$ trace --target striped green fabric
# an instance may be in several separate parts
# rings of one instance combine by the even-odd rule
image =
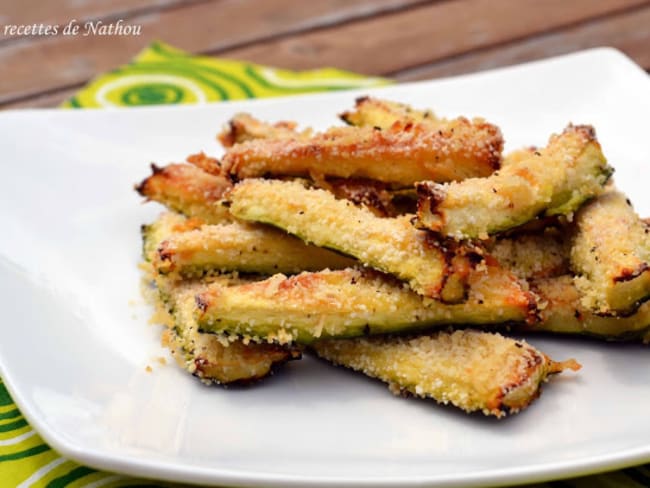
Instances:
[[[130,63],[95,79],[61,106],[65,108],[93,108],[163,104],[181,104],[265,97],[376,86],[391,83],[387,79],[367,77],[331,68],[299,72],[287,71],[240,61],[194,56],[157,41],[143,51]],[[41,488],[75,488],[180,487],[178,484],[148,481],[100,471],[80,465],[61,456],[51,449],[28,424],[14,403],[0,378],[0,487]],[[552,488],[586,488],[639,487],[650,486],[650,465],[615,472],[528,486]]]

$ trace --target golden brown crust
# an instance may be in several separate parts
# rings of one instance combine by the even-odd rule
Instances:
[[[518,277],[522,279],[529,279],[553,277],[569,273],[569,243],[565,236],[566,230],[559,230],[550,228],[538,233],[524,233],[496,239],[494,243],[488,246],[488,251],[504,267],[510,270]]]
[[[364,127],[372,127],[382,129],[390,128],[395,122],[408,123],[425,123],[435,128],[448,122],[444,119],[437,118],[433,112],[429,110],[417,110],[406,104],[399,103],[365,96],[357,98],[355,102],[355,110],[344,112],[339,117],[345,122],[350,125]]]
[[[612,171],[603,155],[592,127],[570,125],[561,134],[551,136],[547,147],[506,166],[487,178],[474,178],[442,185],[434,182],[422,182],[418,184],[418,214],[417,225],[449,237],[460,239],[474,238],[487,239],[489,235],[509,230],[526,223],[538,216],[568,215],[577,210],[584,201],[600,194]]]
[[[192,230],[169,235],[158,244],[153,260],[153,265],[158,273],[180,277],[197,277],[207,273],[218,271],[235,271],[270,275],[277,273],[293,274],[303,271],[318,271],[326,268],[340,269],[356,265],[355,261],[323,248],[307,245],[300,240],[279,230],[265,226],[235,222],[214,225],[204,225]]]
[[[379,217],[393,217],[401,214],[393,204],[394,195],[388,189],[386,184],[378,181],[365,179],[356,179],[333,178],[329,179],[319,179],[316,183],[319,188],[328,190],[334,194],[337,198],[349,200],[358,206],[363,206]]]
[[[320,338],[333,337],[350,337],[391,332],[411,332],[428,327],[450,324],[497,324],[513,321],[519,322],[533,318],[536,310],[534,297],[523,289],[513,276],[494,263],[469,273],[467,300],[463,303],[450,305],[418,296],[393,278],[368,269],[359,270],[353,269],[304,273],[294,276],[276,275],[266,280],[229,287],[213,285],[195,297],[200,311],[198,320],[204,330],[233,335],[245,335],[259,341],[293,342],[308,343]]]
[[[379,218],[364,208],[355,207],[350,201],[336,199],[330,192],[318,189],[306,188],[300,182],[256,179],[246,179],[235,186],[228,196],[231,213],[238,218],[273,225],[316,245],[329,248],[354,257],[364,264],[394,275],[408,282],[412,289],[425,296],[453,301],[463,300],[463,290],[452,296],[449,289],[443,294],[445,283],[456,270],[455,264],[464,264],[451,258],[457,255],[468,256],[472,254],[480,254],[480,250],[466,245],[458,245],[451,241],[448,247],[429,233],[415,229],[411,224],[411,216],[407,215],[394,218]]]
[[[208,173],[213,175],[220,176],[223,174],[219,161],[215,158],[207,156],[204,152],[189,155],[186,159],[187,162]]]
[[[574,283],[572,275],[568,274],[558,277],[530,280],[531,290],[538,296],[539,308],[539,322],[523,326],[517,326],[518,329],[549,332],[561,334],[574,334],[591,336],[609,340],[640,340],[647,341],[650,337],[648,333],[650,326],[650,303],[645,303],[632,315],[625,317],[618,317],[602,316],[595,313],[581,303],[581,295]]]
[[[487,176],[499,167],[503,139],[498,128],[481,120],[471,122],[463,117],[448,122],[436,130],[426,124],[396,123],[386,130],[378,130],[368,127],[336,127],[305,140],[296,138],[279,140],[254,140],[238,144],[229,149],[221,162],[226,172],[239,179],[269,175],[308,176],[315,174],[345,178],[368,178],[400,186],[410,186],[421,180],[450,181],[475,176]]]
[[[634,211],[628,199],[620,192],[613,190],[588,203],[576,215],[576,230],[571,249],[571,263],[574,271],[577,275],[575,282],[583,296],[582,303],[587,307],[601,314],[618,315],[630,315],[646,300],[650,299],[650,230]]]
[[[427,336],[411,337],[382,337],[320,341],[312,346],[318,355],[336,364],[360,371],[369,376],[388,382],[392,391],[401,394],[407,392],[413,395],[432,398],[441,403],[450,403],[468,412],[481,411],[486,415],[500,417],[520,411],[539,395],[541,385],[549,374],[561,372],[565,367],[578,366],[575,362],[556,363],[524,341],[518,341],[495,334],[466,329],[453,331],[442,331]]]
[[[197,217],[208,223],[218,223],[231,220],[228,210],[221,203],[224,193],[232,187],[231,181],[223,175],[210,174],[195,166],[187,164],[171,164],[161,168],[152,163],[152,175],[145,179],[135,187],[136,191],[149,200],[158,202],[189,217]]]
[[[246,113],[240,113],[235,115],[218,135],[217,138],[225,148],[229,148],[236,144],[257,139],[283,139],[307,137],[310,131],[300,133],[295,130],[297,124],[295,122],[283,121],[272,124],[261,121]]]

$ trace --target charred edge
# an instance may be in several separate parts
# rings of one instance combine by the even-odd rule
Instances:
[[[650,301],[650,293],[649,293],[633,303],[629,307],[624,310],[608,311],[595,311],[594,314],[601,317],[626,318],[631,316],[638,312],[638,309],[647,302]]]
[[[152,175],[142,180],[140,183],[135,185],[135,190],[142,196],[146,196],[146,188],[152,176],[162,172],[164,168],[158,167],[155,163],[151,163],[150,166],[152,173]]]
[[[423,212],[429,212],[433,214],[437,214],[436,209],[446,198],[446,191],[443,186],[432,182],[420,182],[416,184],[416,191],[418,198],[418,213]]]
[[[644,262],[634,269],[627,268],[622,271],[621,274],[613,278],[613,282],[617,283],[630,281],[636,278],[645,272],[650,268],[649,264]]]
[[[206,312],[209,305],[209,301],[201,294],[199,294],[195,296],[195,302],[197,306],[197,307],[202,313]]]
[[[273,360],[269,368],[265,373],[254,376],[248,378],[244,378],[231,381],[222,381],[215,378],[206,377],[204,373],[205,367],[211,364],[206,358],[197,357],[194,361],[195,369],[193,376],[205,381],[206,380],[213,384],[222,385],[225,389],[229,386],[248,387],[273,374],[283,365],[289,361],[302,359],[302,352],[296,348],[285,349],[287,348],[278,348],[277,352],[283,352],[283,357],[279,359]]]
[[[435,294],[437,297],[439,294],[441,299],[444,290],[450,277],[454,272],[454,267],[453,260],[455,253],[451,252],[446,248],[441,246],[440,249],[442,253],[444,261],[443,273],[440,285],[437,289]],[[467,296],[466,282],[463,285],[463,294]],[[430,233],[428,233],[426,242],[429,242]]]
[[[236,142],[239,131],[239,125],[234,119],[228,120],[229,131],[223,136],[222,143],[227,147],[232,147]]]
[[[170,249],[168,241],[164,241],[158,246],[157,252],[159,259],[164,262],[168,261],[168,262],[172,261],[174,254],[173,250]]]
[[[528,325],[533,325],[541,321],[540,310],[538,304],[538,299],[536,294],[529,290],[524,292],[527,301],[526,306],[526,316],[525,323]]]
[[[506,396],[514,390],[523,386],[530,380],[532,375],[538,367],[542,365],[545,359],[544,356],[536,352],[529,350],[532,354],[527,355],[525,373],[520,376],[514,381],[506,385],[502,388],[498,397],[499,410],[507,414],[511,412],[516,412],[530,404],[535,399],[539,396],[541,392],[539,386],[539,381],[536,387],[536,389],[531,396],[526,399],[525,402],[519,405],[508,405],[504,403]]]
[[[354,124],[351,119],[352,119],[352,113],[348,111],[339,114],[339,119],[351,126],[355,125]]]
[[[158,166],[154,163],[150,164],[152,175],[148,177],[143,180],[138,184],[136,184],[134,188],[140,195],[144,197],[148,197],[148,187],[152,177],[164,172],[164,168]]]
[[[390,215],[390,210],[381,195],[386,193],[385,185],[366,179],[361,178],[348,180],[336,178],[329,182],[332,186],[334,190],[335,196],[344,198],[352,202],[357,205],[362,205],[374,210],[381,216],[386,217]]]
[[[487,163],[492,170],[496,171],[500,169],[502,165],[502,155],[504,142],[503,137],[499,129],[493,126],[489,126],[488,130],[492,136],[488,146],[489,154],[488,153]]]
[[[358,97],[355,100],[355,107],[357,107],[357,108],[361,105],[369,101],[370,99],[370,97],[366,95]]]
[[[597,140],[596,132],[594,127],[590,125],[577,125],[569,124],[563,133],[573,132],[577,133],[589,141],[593,141]]]

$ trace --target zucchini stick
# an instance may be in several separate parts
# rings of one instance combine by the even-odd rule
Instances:
[[[142,256],[145,262],[151,263],[156,256],[157,250],[160,244],[171,235],[184,229],[188,229],[188,219],[181,215],[170,212],[166,212],[159,216],[156,221],[150,224],[141,225],[142,249]]]
[[[458,239],[471,238],[486,239],[489,234],[494,234],[523,224],[538,216],[566,215],[575,211],[587,200],[602,193],[603,187],[613,172],[602,153],[591,126],[570,126],[561,134],[552,136],[547,147],[504,167],[498,172],[487,178],[475,178],[443,185],[431,182],[418,183],[418,226]]]
[[[236,144],[257,139],[270,139],[279,140],[308,138],[310,135],[310,131],[299,132],[295,130],[297,124],[294,122],[283,121],[272,124],[261,121],[246,113],[240,113],[235,115],[218,135],[217,138],[225,148],[229,148]]]
[[[249,337],[255,341],[310,343],[317,339],[333,337],[342,338],[393,332],[409,332],[447,324],[492,324],[529,319],[536,309],[532,295],[523,291],[512,275],[495,265],[487,265],[484,270],[471,272],[469,294],[466,303],[449,305],[419,296],[389,277],[371,270],[359,270],[351,269],[300,274],[290,277],[276,275],[264,281],[228,287],[214,284],[195,298],[199,309],[198,320],[201,330],[229,335]]]
[[[346,112],[340,115],[340,118],[349,125],[361,127],[371,127],[381,129],[389,129],[395,122],[410,123],[428,123],[433,127],[444,126],[448,121],[443,119],[437,118],[433,112],[429,110],[422,111],[414,109],[406,104],[368,97],[361,97],[356,99],[354,110]]]
[[[160,318],[169,313],[168,328],[163,335],[163,344],[169,348],[180,366],[206,383],[229,384],[236,384],[248,383],[265,377],[286,361],[301,358],[301,352],[296,347],[285,347],[273,344],[245,344],[241,341],[223,342],[216,335],[200,333],[194,317],[195,306],[194,295],[206,287],[205,283],[197,281],[175,282],[159,277],[155,280],[160,288],[160,292],[157,306]],[[226,278],[220,277],[222,285]]]
[[[440,331],[428,336],[412,337],[381,337],[318,341],[311,346],[319,356],[335,364],[359,371],[369,376],[387,382],[391,391],[396,394],[408,393],[416,396],[432,398],[440,403],[451,404],[468,412],[480,411],[487,415],[499,417],[522,410],[540,394],[541,385],[550,374],[558,373],[567,368],[577,370],[581,366],[573,360],[557,363],[524,341],[518,341],[495,334],[466,329],[453,331]]]
[[[583,296],[582,305],[600,314],[613,315],[630,315],[646,300],[650,298],[650,227],[643,222],[634,211],[630,203],[622,193],[612,190],[584,206],[576,215],[576,230],[571,249],[571,263],[573,270],[578,276],[575,280],[576,286]]]
[[[371,127],[335,127],[306,139],[300,138],[272,140],[258,139],[235,145],[229,149],[222,159],[222,165],[227,173],[239,179],[269,175],[306,177],[314,174],[327,177],[358,178],[368,178],[392,184],[399,187],[408,187],[421,180],[447,181],[458,180],[474,176],[487,176],[499,167],[503,138],[498,128],[481,120],[469,121],[463,117],[446,122],[434,129],[424,123],[414,124],[399,122],[384,130],[376,130]]]
[[[293,274],[303,271],[317,271],[328,268],[333,269],[340,269],[356,265],[354,260],[323,248],[305,244],[303,241],[276,229],[258,225],[235,222],[216,225],[205,225],[195,230],[170,235],[158,245],[153,263],[158,273],[186,277],[199,276],[208,271],[236,271],[269,275],[277,273]]]
[[[188,164],[171,164],[161,168],[152,164],[152,174],[135,187],[136,191],[148,200],[152,200],[162,204],[189,217],[197,217],[208,223],[219,223],[232,220],[227,208],[221,205],[222,195],[233,186],[229,179],[222,175],[216,175],[208,173],[196,166]]]
[[[571,275],[535,280],[531,281],[531,288],[539,297],[539,321],[533,324],[524,324],[517,326],[517,330],[542,331],[561,334],[570,334],[585,335],[608,340],[622,341],[639,340],[650,343],[650,303],[645,303],[632,315],[625,317],[614,317],[598,315],[582,305],[581,300],[581,295],[575,286]]]
[[[410,215],[394,218],[379,218],[365,208],[357,207],[347,200],[337,200],[332,193],[322,190],[305,188],[300,182],[271,180],[251,179],[238,183],[229,194],[230,210],[235,217],[245,220],[266,223],[282,229],[318,246],[329,248],[356,258],[366,265],[394,275],[408,282],[412,289],[425,296],[453,301],[462,299],[464,291],[452,295],[443,293],[444,284],[455,271],[454,252],[447,252],[436,239],[431,239],[427,232],[415,229],[410,222]],[[460,265],[456,278],[463,280],[464,267]],[[462,246],[458,250],[459,256],[466,249]]]

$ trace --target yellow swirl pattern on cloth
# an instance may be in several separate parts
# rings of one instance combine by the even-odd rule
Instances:
[[[183,104],[257,98],[367,87],[390,84],[390,79],[372,78],[331,68],[299,72],[277,69],[240,61],[194,56],[157,41],[143,51],[129,64],[96,78],[75,95],[61,105],[62,108],[88,108],[123,107],[162,104]],[[144,480],[98,470],[80,465],[59,455],[30,427],[14,403],[0,378],[0,487],[39,488],[81,488],[178,487],[183,486],[178,484]],[[610,473],[528,486],[528,488],[555,487],[598,488],[650,486],[650,465]]]
[[[382,78],[372,78],[332,68],[297,72],[273,68],[246,62],[200,56],[194,56],[160,42],[155,42],[142,52],[129,64],[98,77],[61,106],[65,108],[94,108],[134,106],[162,104],[184,104],[247,99],[368,87],[389,84],[390,80]]]

